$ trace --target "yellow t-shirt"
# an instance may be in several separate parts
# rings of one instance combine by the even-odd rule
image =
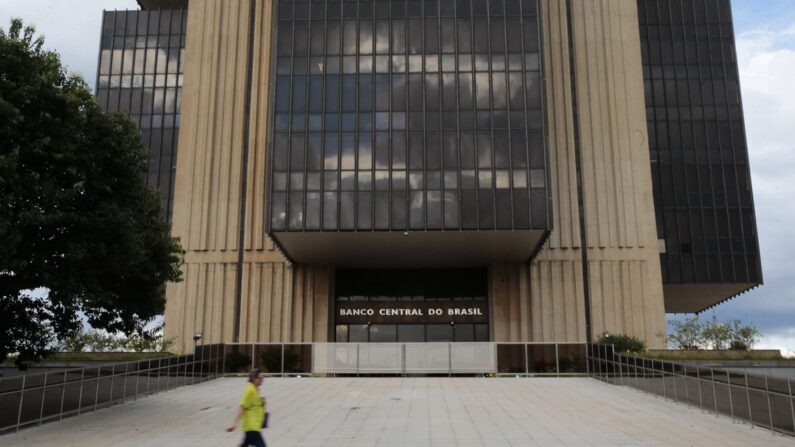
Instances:
[[[250,382],[245,390],[239,404],[245,409],[241,419],[241,427],[242,431],[259,431],[261,430],[265,412],[265,399],[260,396],[255,385]]]

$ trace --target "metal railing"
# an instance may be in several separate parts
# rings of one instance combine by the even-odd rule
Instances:
[[[591,376],[604,382],[631,387],[651,394],[691,405],[716,415],[730,416],[733,421],[741,421],[782,433],[795,436],[795,386],[792,379],[762,376],[654,359],[616,353],[612,345],[589,345],[588,350],[589,367]]]
[[[546,376],[557,377],[587,374],[587,345],[583,343],[528,343],[445,342],[441,343],[236,343],[224,345],[224,374],[241,374],[258,367],[265,375],[274,376],[309,375],[338,375],[387,374],[392,375],[425,374],[453,375],[460,374],[483,374],[503,376]]]
[[[112,364],[0,378],[0,434],[17,431],[23,428],[65,418],[127,402],[152,394],[213,379],[218,375],[222,367],[222,345],[205,345],[197,348],[195,354]]]

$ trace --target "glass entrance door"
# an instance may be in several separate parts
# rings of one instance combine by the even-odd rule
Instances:
[[[335,318],[336,341],[357,343],[376,342],[460,342],[489,341],[487,294],[487,272],[483,269],[466,269],[462,270],[338,270],[336,277]]]

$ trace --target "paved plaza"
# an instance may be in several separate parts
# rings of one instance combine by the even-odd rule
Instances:
[[[326,379],[292,378],[266,380],[263,386],[271,416],[271,428],[264,431],[269,447],[291,446],[671,446],[795,446],[795,439],[705,413],[633,390],[606,384],[585,378],[497,378],[348,378]],[[231,446],[240,444],[241,432],[227,433],[223,430],[233,419],[237,400],[246,383],[244,379],[227,378],[175,390],[123,405],[0,437],[0,446]]]

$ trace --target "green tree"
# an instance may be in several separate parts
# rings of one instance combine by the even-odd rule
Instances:
[[[729,348],[733,350],[740,350],[744,351],[751,350],[753,347],[759,340],[762,334],[756,327],[748,325],[743,326],[739,320],[732,320],[727,326],[729,329]]]
[[[147,155],[135,126],[125,114],[106,114],[99,108],[85,82],[77,76],[68,75],[56,53],[43,50],[43,39],[15,18],[7,32],[0,30],[0,245],[0,360],[17,351],[19,363],[46,354],[53,334],[61,338],[81,329],[80,314],[95,328],[114,333],[142,333],[145,325],[164,310],[164,284],[181,280],[180,266],[183,252],[178,241],[170,236],[170,227],[164,219],[158,194],[147,187],[144,177]],[[29,291],[44,290],[38,294]]]
[[[700,349],[704,343],[703,327],[699,321],[698,315],[683,321],[672,321],[671,326],[673,330],[667,336],[669,343],[673,345],[678,349],[685,350],[696,350]]]
[[[730,328],[729,325],[717,322],[717,319],[713,317],[712,321],[704,325],[702,329],[702,336],[705,342],[714,350],[723,350],[728,349],[731,338]]]

